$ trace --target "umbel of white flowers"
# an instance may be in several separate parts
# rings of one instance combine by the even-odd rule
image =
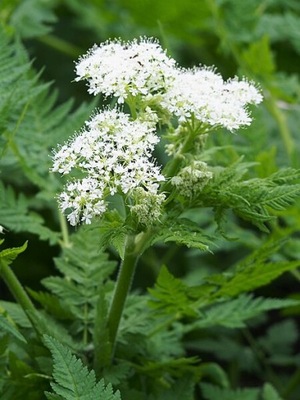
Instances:
[[[216,127],[224,127],[231,131],[251,123],[251,118],[247,109],[248,104],[259,104],[263,97],[253,84],[243,80],[233,79],[225,82],[213,69],[205,68],[181,69],[172,58],[168,56],[155,39],[140,38],[129,42],[119,40],[107,41],[99,46],[95,46],[76,63],[77,81],[86,80],[88,84],[88,92],[95,95],[100,94],[117,99],[116,108],[97,111],[85,125],[84,129],[54,152],[52,170],[65,175],[76,171],[80,173],[80,178],[71,178],[58,198],[61,210],[68,213],[67,218],[72,226],[82,222],[89,224],[93,218],[104,214],[108,206],[108,197],[117,193],[123,196],[127,206],[140,223],[147,225],[159,219],[166,195],[161,191],[161,184],[166,179],[162,174],[152,155],[155,145],[160,141],[156,131],[156,124],[166,122],[166,115],[170,121],[177,121],[174,127],[177,144],[185,132],[190,120],[202,127],[202,133]],[[176,177],[171,177],[171,182],[182,195],[191,196],[195,187],[200,190],[212,176],[204,162],[194,161],[192,166],[185,166]],[[170,157],[178,151],[178,146],[170,143],[165,147]],[[124,113],[121,109],[123,103],[127,103],[131,110],[134,104],[134,115]]]

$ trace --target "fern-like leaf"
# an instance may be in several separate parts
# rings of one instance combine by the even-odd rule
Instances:
[[[298,301],[287,299],[277,299],[263,298],[259,297],[255,298],[252,295],[244,294],[235,299],[220,303],[215,304],[204,311],[201,319],[187,327],[188,330],[196,328],[204,328],[218,326],[224,326],[230,328],[240,328],[245,327],[245,321],[255,317],[264,312],[271,310],[280,309],[300,304]]]
[[[290,271],[297,268],[300,264],[299,260],[289,261],[273,261],[273,256],[280,247],[284,244],[284,240],[275,240],[271,238],[269,240],[238,263],[232,271],[221,274],[216,274],[209,276],[205,279],[206,283],[212,285],[209,290],[205,285],[199,287],[199,291],[207,290],[214,294],[214,298],[225,297],[234,297],[244,292],[249,291],[268,284],[285,272]]]
[[[0,314],[0,331],[8,333],[16,338],[21,341],[26,343],[26,340],[22,334],[18,331],[16,327],[9,322],[7,318]]]
[[[261,263],[254,264],[244,269],[238,269],[234,272],[236,273],[220,276],[222,281],[216,285],[221,285],[215,295],[216,297],[228,296],[233,297],[243,292],[253,290],[259,287],[266,285],[287,271],[290,271],[299,267],[300,263],[299,261],[277,261],[279,262]],[[206,280],[211,283],[215,281],[216,276],[212,276]]]
[[[155,309],[156,313],[173,315],[179,318],[183,316],[189,316],[196,317],[198,313],[193,305],[195,304],[195,300],[189,297],[187,286],[179,279],[176,278],[163,266],[157,279],[154,289],[148,289],[149,292],[152,298],[149,302],[150,306]]]
[[[93,334],[93,330],[96,304],[98,300],[100,287],[107,291],[109,288],[106,284],[109,280],[110,275],[114,272],[116,266],[115,262],[108,260],[108,256],[100,247],[98,237],[92,229],[80,229],[70,237],[72,244],[71,248],[65,248],[61,256],[55,259],[55,264],[63,276],[46,277],[41,283],[56,296],[61,304],[67,304],[70,312],[76,316],[78,323],[74,334],[83,332]]]
[[[60,236],[58,232],[55,232],[45,226],[43,218],[39,215],[30,210],[30,201],[22,194],[17,196],[12,187],[5,187],[0,181],[0,204],[1,202],[0,217],[1,223],[10,230],[17,232],[28,232],[39,235],[41,240],[48,240],[52,244],[58,243]]]
[[[51,25],[56,21],[56,17],[54,13],[51,8],[53,7],[55,3],[48,2],[42,3],[38,0],[27,0],[27,1],[18,3],[18,6],[14,8],[14,12],[12,14],[9,22],[16,30],[20,36],[27,39],[38,36],[42,36],[48,34],[52,29]]]
[[[26,250],[27,246],[27,242],[25,242],[22,246],[18,247],[5,249],[0,252],[0,275],[1,273],[1,264],[3,263],[8,266],[15,260],[18,255]],[[1,242],[0,240],[0,244],[4,241],[2,240]]]
[[[269,176],[264,178],[259,178],[245,179],[245,174],[250,164],[246,163],[237,162],[229,167],[215,174],[214,178],[206,185],[196,201],[195,206],[202,206],[211,207],[215,210],[217,221],[221,221],[223,215],[226,210],[231,209],[240,217],[256,225],[263,231],[268,231],[267,222],[272,220],[275,216],[271,212],[285,209],[296,201],[300,193],[300,183],[299,185],[300,172],[291,168],[284,169]]]
[[[31,328],[32,326],[27,316],[23,310],[20,305],[14,302],[0,301],[0,312],[8,314],[9,316],[19,327],[24,328]]]
[[[119,391],[114,393],[110,384],[105,386],[103,379],[97,383],[94,371],[89,371],[86,366],[83,365],[82,361],[74,356],[68,348],[64,346],[55,339],[45,335],[44,338],[45,345],[50,349],[52,355],[54,364],[53,369],[53,375],[54,381],[51,385],[55,395],[46,393],[48,399],[81,400],[119,400],[121,399]]]
[[[234,390],[230,389],[222,388],[206,383],[202,383],[200,384],[202,391],[205,400],[259,400],[259,396],[260,390],[255,388],[239,389]]]
[[[203,232],[199,225],[189,219],[185,218],[176,218],[174,222],[173,218],[169,218],[168,220],[164,221],[162,225],[157,227],[157,230],[153,232],[152,243],[153,244],[157,242],[168,242],[172,241],[180,245],[184,245],[188,247],[196,248],[205,251],[209,251],[209,247],[213,242],[213,238],[210,237]]]
[[[57,94],[49,89],[50,84],[40,84],[39,74],[33,71],[27,54],[24,48],[20,43],[9,40],[4,29],[0,27],[0,45],[1,49],[0,62],[0,84],[1,88],[0,101],[0,122],[2,145],[2,158],[1,165],[7,176],[13,167],[14,175],[21,169],[29,181],[43,190],[43,197],[54,201],[54,197],[62,183],[52,175],[48,176],[51,165],[51,160],[49,156],[51,149],[61,142],[82,126],[83,122],[87,119],[95,105],[95,102],[89,105],[84,104],[75,111],[71,111],[73,104],[72,100],[56,107]],[[27,2],[25,8],[29,10]],[[24,175],[21,180],[24,181]],[[37,0],[29,0],[35,2]]]

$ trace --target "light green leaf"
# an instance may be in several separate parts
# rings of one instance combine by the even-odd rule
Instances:
[[[250,388],[244,389],[238,389],[234,390],[225,388],[221,388],[207,383],[201,383],[200,386],[205,400],[259,400],[259,389]]]
[[[49,240],[51,244],[55,244],[59,242],[60,234],[53,231],[44,225],[44,220],[40,215],[31,211],[30,199],[27,199],[23,194],[17,195],[14,191],[12,187],[5,187],[0,181],[0,204],[1,202],[0,217],[1,223],[6,226],[9,230],[17,232],[28,232],[36,234],[43,240]]]
[[[194,222],[188,219],[184,218],[178,218],[174,219],[172,218],[163,222],[163,226],[158,226],[157,231],[153,233],[152,244],[159,242],[168,242],[172,241],[180,245],[183,245],[205,251],[209,251],[209,245],[213,244],[213,239],[206,235],[200,227]]]
[[[103,380],[96,382],[96,379],[94,371],[89,371],[79,358],[75,357],[68,348],[49,336],[45,335],[44,338],[45,345],[50,349],[52,355],[54,364],[53,369],[53,375],[54,381],[51,386],[55,394],[57,394],[59,399],[70,400],[120,400],[121,398],[119,392],[114,393],[110,384],[106,386]],[[51,396],[46,398],[54,398]]]
[[[6,332],[12,335],[19,340],[26,343],[26,340],[22,334],[18,331],[16,327],[9,322],[7,318],[0,314],[0,330],[3,330],[1,331]]]
[[[287,299],[275,299],[256,297],[255,299],[252,295],[242,294],[238,298],[220,303],[215,304],[205,310],[202,317],[194,323],[187,326],[187,330],[220,326],[224,326],[230,328],[240,328],[245,327],[245,322],[250,319],[255,317],[266,311],[285,308],[299,304],[298,301]]]
[[[274,61],[274,56],[272,53],[270,44],[269,40],[267,36],[263,36],[258,41],[252,42],[247,50],[243,52],[242,56],[247,65],[255,75],[262,77],[267,78],[275,72],[276,67]]]
[[[28,241],[27,243],[27,240],[22,246],[18,247],[5,249],[0,252],[0,267],[1,265],[1,263],[6,263],[4,264],[9,265],[11,264],[13,260],[15,260],[18,255],[26,250]],[[0,269],[0,274],[1,272],[1,268]]]
[[[149,302],[149,305],[158,313],[174,315],[175,318],[180,318],[183,316],[191,316],[196,317],[198,314],[194,306],[195,300],[189,297],[188,288],[181,280],[174,277],[164,265],[161,269],[154,288],[148,290],[152,298]]]
[[[249,291],[268,284],[269,283],[287,271],[290,271],[299,267],[300,261],[279,261],[277,262],[263,263],[249,266],[249,267],[242,270],[238,270],[233,276],[227,278],[220,288],[218,292],[218,296],[235,296],[242,292]]]
[[[283,400],[274,388],[270,383],[265,383],[263,387],[262,394],[262,400]]]

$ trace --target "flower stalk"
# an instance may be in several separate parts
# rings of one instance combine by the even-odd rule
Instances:
[[[107,324],[109,335],[109,340],[111,344],[112,354],[111,356],[113,356],[117,334],[125,303],[127,296],[131,286],[137,263],[139,255],[135,250],[135,236],[129,235],[126,242],[125,246],[125,250],[124,257],[121,263],[119,274],[118,276],[114,294],[109,313],[108,318]]]

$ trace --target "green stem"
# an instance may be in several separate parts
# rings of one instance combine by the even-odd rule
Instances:
[[[70,248],[71,247],[71,243],[69,239],[69,234],[65,216],[59,210],[59,220],[61,229],[62,237],[62,246],[66,248]]]
[[[131,116],[134,121],[137,117],[136,102],[136,101],[135,97],[131,95],[128,95],[126,102],[129,107]]]
[[[113,355],[117,333],[119,325],[125,304],[126,298],[130,288],[133,278],[137,262],[140,254],[136,252],[135,245],[135,236],[131,235],[126,238],[127,240],[125,246],[125,252],[123,261],[122,261],[117,281],[113,298],[108,316],[108,321],[107,323],[112,352],[112,357]]]
[[[1,275],[5,283],[16,300],[20,305],[28,317],[34,327],[35,327],[35,323],[32,316],[36,314],[36,310],[32,302],[22,286],[11,268],[4,262],[0,259],[0,267]]]
[[[201,134],[201,130],[197,127],[194,126],[194,122],[193,119],[191,123],[188,127],[190,132],[186,136],[185,140],[181,147],[174,156],[172,160],[166,165],[163,171],[164,175],[171,178],[176,175],[180,168],[185,153],[188,152],[195,138],[199,134]],[[162,187],[162,192],[166,191],[167,193],[171,189],[171,185],[169,181],[166,181]]]
[[[77,58],[79,54],[82,54],[82,49],[76,46],[53,35],[44,35],[44,36],[37,37],[39,41],[56,50],[62,53],[70,56],[73,58]]]
[[[285,114],[281,111],[276,101],[273,97],[270,97],[265,100],[265,103],[269,111],[276,121],[278,125],[279,131],[281,135],[282,140],[284,144],[285,149],[289,159],[292,159],[295,147],[295,144],[288,126]]]

